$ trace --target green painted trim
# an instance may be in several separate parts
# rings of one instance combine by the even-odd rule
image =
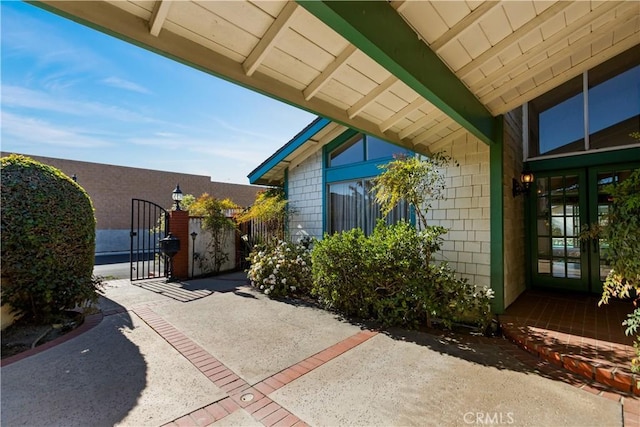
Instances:
[[[499,138],[497,120],[457,77],[423,41],[419,40],[415,32],[386,1],[349,1],[297,0],[300,5],[389,71],[478,138],[488,144]]]
[[[318,117],[283,146],[261,164],[247,175],[251,184],[269,184],[261,180],[264,176],[287,157],[306,144],[310,139],[331,122],[330,120]]]
[[[595,151],[591,153],[582,154],[578,154],[574,156],[567,156],[555,158],[535,160],[530,160],[525,163],[532,172],[555,171],[559,171],[567,169],[574,169],[586,167],[591,167],[603,165],[613,165],[618,163],[635,162],[640,161],[640,148],[637,147],[627,148],[622,147],[618,150],[599,152]]]
[[[491,288],[494,292],[494,298],[492,302],[492,311],[496,314],[502,314],[505,308],[504,295],[504,190],[503,180],[504,178],[503,149],[503,138],[504,116],[499,116],[498,121],[496,142],[490,144],[490,186],[491,190],[490,195],[490,272]]]

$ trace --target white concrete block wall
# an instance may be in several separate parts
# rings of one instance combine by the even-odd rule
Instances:
[[[212,237],[209,231],[202,229],[202,217],[189,217],[189,235],[194,232],[198,233],[195,240],[189,239],[189,269],[188,273],[191,278],[193,272],[194,277],[204,274],[209,274],[208,268],[212,263],[210,255],[208,253],[208,246],[211,241]],[[225,233],[225,244],[222,250],[228,254],[228,259],[220,268],[220,272],[229,271],[235,269],[236,263],[236,236],[235,231],[231,230]],[[194,251],[198,256],[194,257]],[[200,261],[199,258],[205,258]]]
[[[319,239],[323,237],[322,198],[322,151],[320,147],[314,154],[295,167],[290,169],[288,173],[288,194],[289,206],[292,212],[289,223],[289,230],[291,238],[295,241],[305,236],[315,237]]]
[[[442,150],[453,157],[460,165],[445,168],[446,199],[434,202],[431,209],[427,214],[428,224],[446,227],[449,231],[444,237],[445,241],[442,252],[436,256],[436,260],[445,261],[462,277],[477,285],[490,286],[490,198],[489,175],[489,147],[472,136],[468,134],[445,146]]]

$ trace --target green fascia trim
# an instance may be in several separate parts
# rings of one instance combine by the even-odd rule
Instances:
[[[259,183],[260,179],[274,167],[284,160],[288,156],[307,142],[311,138],[331,122],[331,120],[318,117],[299,133],[271,156],[255,169],[248,175],[251,184]]]
[[[490,144],[490,186],[491,190],[490,195],[490,272],[491,288],[495,294],[492,303],[492,311],[496,314],[502,314],[504,310],[504,209],[503,197],[504,195],[503,176],[504,171],[503,158],[503,116],[499,116],[497,130],[499,137],[496,142]]]
[[[603,152],[596,152],[556,158],[535,160],[531,160],[525,163],[533,173],[537,172],[572,169],[595,166],[640,161],[640,148],[636,147],[628,148],[620,147],[620,150],[615,150]]]
[[[405,83],[414,90],[478,138],[488,144],[498,138],[497,129],[497,121],[484,106],[440,59],[437,55],[424,44],[396,11],[385,1],[349,1],[297,0],[299,4]]]

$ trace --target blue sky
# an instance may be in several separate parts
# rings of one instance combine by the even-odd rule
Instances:
[[[212,176],[214,181],[248,184],[246,175],[314,119],[314,115],[170,60],[22,2],[1,1],[1,151]]]

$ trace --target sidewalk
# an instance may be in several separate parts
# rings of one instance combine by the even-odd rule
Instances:
[[[312,307],[270,300],[246,286],[246,278],[237,275],[172,284],[156,283],[133,285],[125,280],[109,282],[102,305],[106,315],[100,324],[79,336],[46,351],[1,368],[2,393],[1,425],[63,426],[258,425],[365,426],[487,425],[487,420],[511,425],[598,426],[622,426],[623,409],[636,405],[637,400],[613,394],[607,398],[589,393],[570,375],[542,373],[540,362],[505,340],[429,334],[399,330],[378,333],[341,320],[330,313]],[[628,417],[624,424],[634,425]]]

